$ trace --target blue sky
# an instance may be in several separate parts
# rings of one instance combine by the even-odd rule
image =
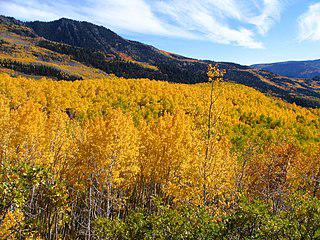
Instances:
[[[65,17],[73,19],[88,21],[107,27],[126,38],[143,42],[164,50],[195,58],[234,62],[244,64],[249,64],[293,60],[320,59],[320,0],[53,0],[0,0],[0,14],[15,17],[21,20],[38,20],[49,21]]]

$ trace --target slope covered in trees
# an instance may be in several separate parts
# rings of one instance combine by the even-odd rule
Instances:
[[[175,84],[144,79],[128,79],[109,77],[70,82],[45,79],[36,80],[0,74],[0,216],[0,238],[37,238],[54,239],[61,238],[78,239],[284,239],[315,239],[319,237],[320,195],[320,114],[319,109],[306,109],[267,96],[251,88],[241,85],[216,81],[193,85]],[[208,117],[212,122],[208,131]]]
[[[42,40],[29,28],[16,24],[12,25],[12,19],[8,22],[3,22],[3,18],[0,17],[0,69],[2,72],[10,69],[12,74],[17,75],[22,74],[37,77],[45,76],[60,80],[72,80],[81,79],[85,77],[92,77],[97,78],[106,76],[106,74],[100,70],[89,67],[77,61],[73,60],[70,56],[51,51],[37,46],[37,43]],[[92,55],[90,58],[94,58]]]
[[[87,77],[100,76],[106,73],[128,78],[146,78],[181,83],[201,83],[207,80],[206,72],[208,64],[214,62],[193,59],[160,50],[152,46],[125,39],[108,29],[86,22],[81,22],[68,19],[62,19],[51,22],[29,22],[25,23],[11,18],[0,16],[0,40],[6,41],[0,45],[2,58],[7,58],[20,62],[28,58],[28,63],[34,66],[34,62],[61,68],[68,75]],[[320,106],[319,99],[319,87],[315,81],[307,81],[285,77],[233,63],[219,62],[219,67],[227,70],[226,80],[252,87],[261,91],[284,99],[289,102],[303,106],[312,107]],[[12,56],[12,53],[23,44],[24,50]],[[11,39],[15,39],[14,44]]]
[[[44,22],[38,21],[25,23],[25,25],[31,28],[40,36],[53,41],[87,49],[91,49],[113,55],[115,59],[125,61],[125,63],[118,65],[118,69],[112,68],[101,68],[101,65],[92,65],[103,70],[106,69],[108,73],[112,72],[122,77],[147,77],[153,79],[164,80],[172,82],[187,83],[197,83],[206,81],[206,74],[207,64],[213,62],[188,58],[160,50],[152,46],[125,39],[108,29],[102,26],[98,26],[88,22],[82,22],[63,18],[58,20],[50,22]],[[319,86],[305,82],[302,80],[292,79],[267,72],[258,70],[232,63],[221,63],[219,67],[227,70],[226,78],[231,81],[253,87],[263,92],[270,92],[277,96],[285,99],[290,102],[295,102],[300,105],[305,106],[319,106],[319,102],[312,98],[320,98],[318,91]],[[156,68],[151,71],[147,68],[143,69],[135,69],[132,64],[127,63],[132,63],[152,66]],[[133,71],[123,71],[127,68]]]

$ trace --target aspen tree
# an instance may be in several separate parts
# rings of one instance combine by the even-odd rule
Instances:
[[[208,79],[208,80],[210,84],[210,99],[208,112],[208,116],[207,137],[206,135],[207,140],[205,154],[205,159],[203,163],[203,204],[207,206],[208,201],[207,197],[208,193],[207,184],[207,168],[210,152],[210,142],[213,135],[212,130],[212,129],[218,120],[216,115],[214,119],[213,116],[213,108],[218,96],[214,94],[215,88],[223,79],[224,73],[225,75],[225,70],[219,70],[218,65],[212,66],[211,63],[208,67],[208,73],[207,71]]]

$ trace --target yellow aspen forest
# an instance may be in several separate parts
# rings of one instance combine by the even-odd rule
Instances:
[[[320,238],[320,109],[304,108],[261,93],[249,87],[223,81],[224,72],[215,67],[210,67],[208,73],[209,82],[195,85],[176,84],[145,79],[125,79],[114,76],[70,82],[53,80],[48,78],[34,79],[22,76],[14,77],[4,73],[0,74],[0,190],[1,201],[0,214],[0,239],[316,239]]]

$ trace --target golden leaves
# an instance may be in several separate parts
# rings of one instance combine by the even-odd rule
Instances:
[[[243,186],[258,195],[260,190],[265,189],[263,179],[268,173],[268,167],[278,164],[274,169],[280,174],[281,166],[285,166],[282,160],[292,155],[290,145],[283,144],[277,147],[277,136],[281,136],[307,150],[297,150],[297,158],[291,163],[287,176],[293,189],[300,185],[312,191],[318,172],[313,171],[319,164],[309,148],[319,137],[319,115],[317,111],[302,108],[272,99],[248,87],[227,83],[216,84],[214,93],[217,97],[212,111],[212,129],[209,140],[205,138],[207,129],[207,112],[209,84],[185,85],[139,79],[131,80],[113,77],[97,80],[86,80],[79,82],[57,82],[46,79],[37,81],[24,78],[13,78],[0,73],[0,153],[1,158],[49,167],[55,174],[67,180],[74,187],[85,187],[93,183],[108,188],[115,198],[121,195],[122,199],[133,195],[142,202],[156,194],[172,199],[176,202],[191,202],[195,204],[203,204],[203,187],[207,192],[207,202],[214,202],[217,196],[227,196],[237,189],[235,182],[243,164],[232,152],[234,149],[245,151],[244,145],[247,138],[259,146],[269,141],[275,141],[269,149],[260,148],[251,158],[244,154],[247,162]],[[209,66],[208,77],[213,83],[221,80],[226,72],[215,66]],[[257,192],[252,186],[256,183],[260,184]]]
[[[22,220],[24,219],[24,215],[22,211],[18,209],[16,209],[12,211],[10,210],[6,213],[4,217],[1,221],[0,226],[0,237],[3,239],[15,239],[15,236],[13,236],[12,231],[12,229],[16,228],[20,225]]]
[[[223,78],[226,73],[226,70],[224,69],[219,69],[218,64],[214,65],[214,66],[211,64],[209,64],[207,74],[209,81],[209,82],[214,81],[222,81]]]

